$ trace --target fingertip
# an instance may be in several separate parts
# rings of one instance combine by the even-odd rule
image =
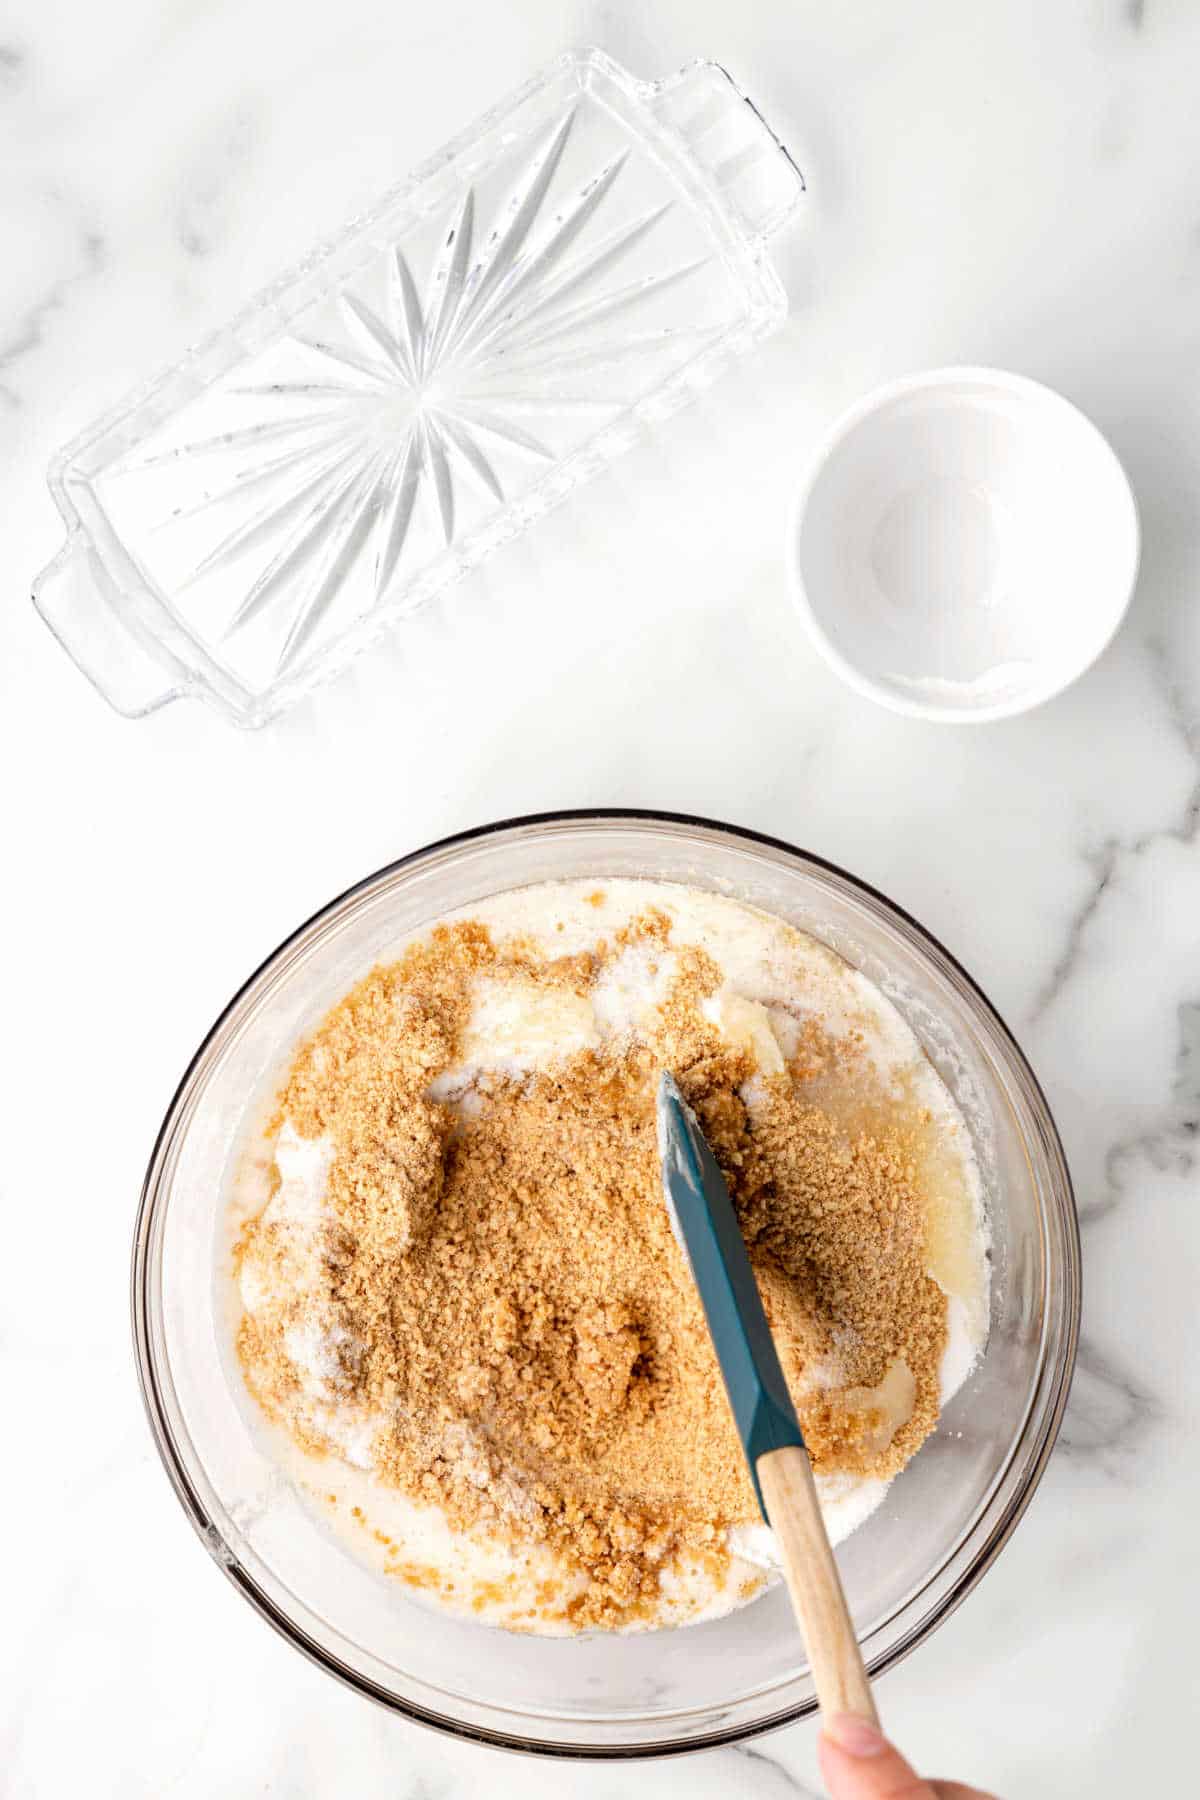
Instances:
[[[823,1779],[833,1800],[933,1800],[934,1789],[921,1779],[880,1730],[860,1719],[842,1715],[826,1720],[818,1742],[818,1758]]]
[[[869,1757],[881,1755],[889,1748],[888,1742],[878,1726],[857,1715],[840,1713],[832,1715],[824,1721],[822,1735],[842,1750],[854,1757]]]

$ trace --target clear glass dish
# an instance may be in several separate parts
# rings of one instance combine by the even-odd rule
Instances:
[[[34,584],[34,604],[76,662],[120,713],[138,717],[181,695],[199,695],[235,724],[258,726],[325,680],[632,444],[645,424],[668,415],[786,317],[786,296],[762,249],[804,186],[787,153],[722,69],[699,61],[662,83],[639,82],[600,52],[568,53],[450,145],[226,327],[65,449],[50,468],[50,487],[68,530],[67,543]]]
[[[464,1737],[546,1754],[604,1757],[661,1754],[728,1743],[800,1718],[816,1707],[786,1595],[779,1587],[729,1618],[670,1632],[560,1640],[516,1636],[438,1614],[350,1558],[282,1477],[247,1409],[229,1351],[231,1283],[214,1275],[222,1182],[246,1110],[297,1035],[405,932],[495,891],[549,879],[644,876],[731,894],[794,921],[875,979],[906,1017],[965,1112],[984,1174],[994,1237],[990,1339],[984,1359],[876,1513],[839,1549],[838,1559],[868,1666],[877,1674],[911,1651],[962,1601],[1003,1547],[1036,1488],[1059,1426],[1074,1362],[1080,1303],[1080,1250],[1070,1181],[1056,1129],[1031,1069],[994,1010],[954,960],[909,917],[853,878],[786,845],[727,827],[663,814],[549,815],[481,829],[419,852],[371,877],[326,907],[271,956],[220,1016],[185,1076],[153,1150],[137,1226],[132,1275],[137,1360],[151,1427],[174,1487],[203,1542],[230,1580],[286,1639],[358,1691],[409,1717]]]

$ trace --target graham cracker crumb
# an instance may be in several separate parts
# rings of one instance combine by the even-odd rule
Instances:
[[[850,1132],[811,1098],[813,1079],[857,1052],[807,1023],[784,1073],[762,1078],[747,1052],[730,1049],[699,1007],[721,984],[721,970],[702,950],[677,946],[672,988],[640,1039],[614,1040],[530,1076],[478,1075],[470,1111],[428,1098],[430,1082],[455,1064],[479,980],[513,978],[586,996],[610,960],[635,943],[667,948],[670,921],[652,909],[590,954],[550,960],[520,941],[498,947],[478,923],[439,928],[396,963],[376,969],[332,1010],[293,1060],[272,1126],[333,1142],[318,1260],[307,1292],[296,1291],[296,1246],[263,1215],[246,1228],[238,1256],[253,1256],[274,1302],[240,1325],[238,1349],[252,1392],[311,1451],[335,1449],[305,1396],[293,1353],[297,1329],[319,1332],[328,1393],[372,1419],[375,1474],[468,1533],[548,1544],[582,1580],[547,1593],[542,1615],[607,1628],[654,1618],[664,1571],[698,1561],[718,1577],[728,1568],[727,1530],[759,1517],[698,1297],[671,1231],[662,1194],[654,1108],[660,1069],[671,1068],[694,1107],[729,1183],[816,1471],[888,1476],[901,1467],[936,1423],[945,1295],[924,1272],[920,1161],[902,1131]],[[894,1431],[879,1387],[899,1362],[912,1408]],[[430,1570],[397,1557],[395,1571],[428,1587]]]

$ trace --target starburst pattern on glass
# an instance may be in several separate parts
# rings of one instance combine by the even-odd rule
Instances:
[[[574,124],[573,109],[537,147],[484,230],[478,193],[470,186],[452,209],[422,294],[405,248],[393,243],[373,271],[379,302],[348,288],[326,305],[323,323],[291,330],[275,349],[304,359],[304,369],[236,383],[235,395],[258,403],[256,422],[132,460],[125,473],[198,456],[252,453],[253,459],[160,523],[171,530],[235,502],[238,516],[182,575],[184,590],[258,551],[265,559],[220,631],[226,645],[265,615],[275,620],[273,673],[285,673],[303,657],[331,610],[357,575],[359,610],[387,593],[414,531],[421,498],[432,510],[437,553],[454,545],[461,520],[504,505],[528,483],[530,468],[554,463],[562,452],[562,416],[588,419],[587,430],[626,402],[621,370],[647,361],[676,363],[715,335],[718,323],[679,326],[652,316],[655,302],[705,267],[704,253],[628,275],[635,251],[665,221],[670,200],[635,209],[598,232],[588,231],[630,158],[628,147],[616,153],[551,208],[547,203]],[[538,430],[539,414],[559,420],[555,443]],[[426,530],[423,561],[436,551]]]
[[[235,722],[257,726],[345,666],[395,622],[410,616],[634,442],[646,424],[675,410],[785,316],[785,297],[760,248],[803,186],[795,169],[752,107],[716,65],[697,64],[662,83],[639,83],[597,51],[566,55],[503,103],[233,320],[60,454],[49,475],[69,541],[34,586],[38,610],[117,708],[135,717],[181,694],[198,693]]]

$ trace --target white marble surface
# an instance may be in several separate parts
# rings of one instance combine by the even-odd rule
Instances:
[[[1012,1022],[1047,1085],[1074,1166],[1084,1223],[1086,1311],[1079,1373],[1061,1443],[1036,1502],[994,1572],[938,1635],[881,1685],[883,1714],[918,1760],[1023,1799],[1182,1793],[1196,1696],[1191,1627],[1197,1584],[1200,1202],[1200,135],[1194,103],[1200,11],[1181,0],[698,3],[381,6],[374,0],[226,0],[4,0],[0,13],[0,485],[6,603],[0,619],[7,942],[0,1049],[5,1277],[0,1349],[6,1449],[1,1781],[13,1797],[417,1796],[815,1794],[810,1727],[681,1764],[566,1772],[442,1741],[381,1714],[312,1670],[251,1614],[198,1548],[152,1452],[133,1377],[126,1309],[128,1243],[140,1177],[157,1122],[188,1056],[225,996],[291,926],[356,877],[421,842],[495,815],[620,801],[722,816],[799,841],[885,888],[957,951]],[[60,536],[42,474],[52,449],[558,48],[592,41],[646,75],[710,53],[734,70],[797,151],[811,183],[804,223],[779,248],[794,315],[757,359],[465,587],[451,710],[440,663],[383,657],[260,736],[239,735],[193,704],[133,726],[109,713],[35,620],[26,590]],[[1100,665],[1068,695],[1025,720],[971,730],[929,727],[885,715],[840,687],[795,628],[780,556],[785,510],[815,433],[870,384],[913,367],[966,360],[1012,366],[1056,384],[1095,416],[1127,463],[1144,512],[1144,574],[1128,625]]]

